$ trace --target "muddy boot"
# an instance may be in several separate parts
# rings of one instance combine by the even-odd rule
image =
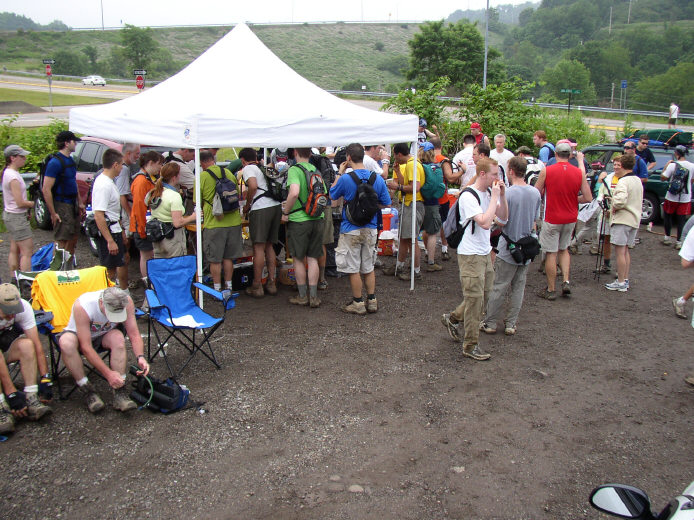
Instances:
[[[38,421],[43,417],[52,413],[52,409],[39,401],[38,397],[36,393],[27,394],[27,411],[28,413],[27,418],[32,421]]]
[[[137,408],[137,404],[129,397],[127,388],[125,386],[115,390],[112,390],[113,396],[113,408],[122,412],[125,412]]]
[[[7,401],[3,401],[0,405],[0,434],[10,433],[15,431],[15,421],[14,417],[11,412],[9,407]]]
[[[78,387],[79,392],[83,397],[87,406],[89,412],[94,414],[100,412],[105,406],[103,401],[95,390],[91,383],[86,383],[85,385]]]

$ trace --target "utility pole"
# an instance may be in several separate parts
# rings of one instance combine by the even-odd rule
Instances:
[[[608,34],[611,35],[612,21],[612,17],[613,9],[611,5],[610,8],[609,25]]]
[[[615,85],[614,82],[612,82],[611,87],[611,93],[610,108],[613,108],[614,92]]]
[[[630,16],[632,4],[632,0],[629,0],[628,15],[627,24],[631,23],[630,22]]]
[[[486,6],[485,17],[485,44],[484,57],[483,80],[483,89],[486,89],[487,81],[488,56],[488,41],[489,19],[489,0],[487,0]]]
[[[105,30],[104,26],[104,22],[103,5],[103,0],[101,0],[101,9],[102,27],[102,31]]]

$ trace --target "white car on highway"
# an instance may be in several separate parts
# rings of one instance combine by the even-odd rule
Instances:
[[[97,85],[106,86],[106,82],[103,77],[96,75],[91,75],[87,77],[85,77],[82,81],[83,85]]]

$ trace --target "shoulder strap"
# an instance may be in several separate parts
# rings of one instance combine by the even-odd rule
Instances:
[[[371,173],[368,180],[368,184],[372,185],[371,186],[375,185],[376,179],[377,179],[377,175],[376,172],[371,172]]]
[[[481,204],[481,200],[476,190],[469,186],[464,188],[463,192],[461,192],[460,196],[466,192],[473,194],[478,203]],[[472,223],[472,232],[474,235],[475,229],[475,222],[473,218],[469,218],[463,226],[463,234],[468,226]],[[487,192],[490,193],[490,189],[487,189]]]
[[[349,171],[351,172],[347,172],[347,173],[357,186],[358,187],[363,181],[358,177],[354,171]]]
[[[209,168],[204,171],[208,173],[216,180],[214,181],[222,180],[222,177],[217,177],[217,176],[210,168]]]

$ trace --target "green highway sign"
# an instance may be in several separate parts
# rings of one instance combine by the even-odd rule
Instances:
[[[565,93],[580,94],[582,91],[578,89],[561,89],[560,91],[561,93]]]

